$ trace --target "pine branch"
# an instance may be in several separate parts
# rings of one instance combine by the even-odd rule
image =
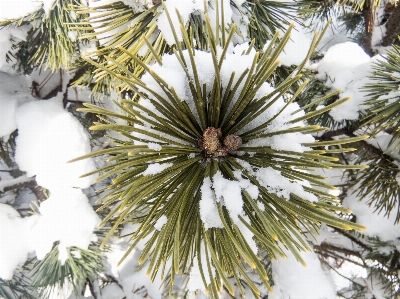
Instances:
[[[42,202],[47,199],[47,195],[40,189],[44,189],[38,185],[35,180],[31,180],[31,181],[7,187],[4,188],[4,192],[6,192],[14,190],[19,190],[23,188],[26,188],[31,190],[34,194],[36,198],[39,203]]]

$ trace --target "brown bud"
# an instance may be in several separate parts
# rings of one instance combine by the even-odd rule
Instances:
[[[239,136],[230,134],[232,135],[225,136],[223,143],[229,151],[234,151],[240,148],[242,144],[242,140]]]
[[[216,151],[220,146],[220,142],[219,140],[222,136],[222,134],[221,129],[216,129],[212,127],[208,127],[203,134],[203,144],[204,148],[208,153],[212,153]]]

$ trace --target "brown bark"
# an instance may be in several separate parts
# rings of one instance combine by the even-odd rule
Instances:
[[[365,27],[365,32],[366,34],[363,47],[364,51],[370,56],[374,56],[374,52],[372,48],[372,39],[373,19],[373,11],[371,10],[371,6],[368,1],[364,7],[362,11],[362,15],[364,19]]]
[[[386,35],[383,37],[381,45],[384,46],[390,46],[393,42],[396,37],[396,35],[400,28],[400,3],[399,1],[395,7],[394,7],[392,12],[387,22],[386,23],[386,29],[387,27]]]

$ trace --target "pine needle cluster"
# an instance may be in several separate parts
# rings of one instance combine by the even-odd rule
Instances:
[[[0,28],[11,26],[16,27],[34,25],[28,32],[25,40],[16,45],[17,51],[15,55],[9,54],[10,59],[14,58],[20,67],[22,67],[21,71],[26,74],[30,74],[32,70],[44,66],[54,71],[61,69],[68,69],[79,55],[79,47],[78,42],[71,39],[71,28],[67,25],[75,22],[79,22],[82,16],[71,14],[69,7],[72,5],[82,5],[81,0],[56,0],[47,14],[43,7],[28,15],[18,19],[5,20],[0,22]],[[75,32],[79,38],[80,32]]]
[[[9,299],[35,299],[35,291],[32,289],[30,280],[24,277],[21,277],[17,275],[13,275],[13,279],[5,281],[0,278],[0,298]]]
[[[68,256],[65,262],[61,262],[59,258],[58,243],[56,242],[50,252],[45,256],[43,260],[38,260],[31,266],[30,273],[32,279],[31,288],[37,290],[39,298],[48,298],[55,291],[72,288],[76,296],[81,294],[85,289],[87,283],[93,283],[104,269],[105,251],[100,249],[100,245],[103,239],[105,234],[104,230],[99,230],[96,234],[98,240],[91,243],[87,249],[83,249],[78,247],[70,247],[68,250]]]
[[[260,89],[271,77],[279,63],[277,59],[290,37],[291,25],[281,40],[276,33],[265,51],[256,53],[251,66],[242,73],[232,73],[228,85],[223,85],[220,73],[227,55],[230,41],[235,32],[234,24],[226,34],[224,30],[214,32],[206,13],[207,45],[200,52],[193,43],[193,28],[187,30],[181,21],[180,28],[174,28],[165,7],[176,42],[173,52],[185,75],[192,106],[178,95],[174,87],[137,56],[138,49],[118,48],[133,62],[141,67],[157,86],[149,87],[135,71],[134,66],[127,67],[109,57],[107,67],[90,60],[94,65],[130,88],[134,93],[133,99],[124,99],[114,103],[121,112],[114,112],[88,103],[82,111],[119,119],[118,124],[108,121],[96,124],[90,129],[116,131],[121,138],[110,137],[115,146],[70,161],[108,154],[109,164],[95,171],[101,173],[98,180],[112,177],[112,184],[106,188],[109,192],[99,199],[103,208],[111,206],[112,210],[100,225],[105,225],[113,216],[118,218],[103,243],[123,224],[128,222],[139,223],[139,229],[131,235],[131,246],[122,259],[125,259],[142,239],[149,237],[139,261],[153,280],[159,275],[164,278],[171,293],[176,273],[192,273],[197,266],[205,288],[212,298],[217,298],[222,285],[233,295],[234,289],[228,277],[232,277],[243,295],[243,281],[249,286],[256,299],[261,293],[246,272],[252,268],[271,292],[268,277],[251,243],[255,241],[272,259],[285,255],[282,246],[294,254],[298,261],[304,264],[300,251],[311,250],[302,232],[317,233],[321,221],[346,230],[353,229],[361,231],[364,227],[337,217],[335,212],[351,212],[339,206],[339,200],[327,191],[334,188],[322,181],[323,177],[309,172],[315,168],[361,168],[365,166],[337,164],[335,154],[353,150],[334,146],[363,140],[366,136],[321,142],[306,142],[302,145],[312,148],[308,152],[279,150],[267,145],[250,145],[252,140],[262,140],[272,136],[286,136],[286,134],[299,133],[305,136],[326,130],[318,126],[305,124],[307,120],[325,112],[346,100],[342,99],[322,109],[306,113],[301,108],[293,112],[286,129],[274,131],[267,130],[305,88],[308,82],[303,82],[292,97],[278,109],[275,115],[262,124],[253,124],[255,119],[274,105],[302,77],[301,72],[305,62],[309,59],[321,37],[316,33],[308,54],[303,63],[269,93],[257,96]],[[222,222],[218,228],[205,224],[200,205],[207,192],[211,192],[210,183],[218,178],[238,184],[244,181],[258,188],[259,192],[255,197],[245,188],[237,190],[244,210],[236,218],[225,202],[214,199],[216,217]],[[304,191],[291,191],[287,198],[274,191],[256,175],[257,170],[269,168]],[[215,75],[209,83],[201,82],[199,74],[205,66],[197,64],[195,55],[210,55]],[[313,203],[299,195],[304,192],[316,197]],[[239,141],[233,149],[228,148],[228,137]],[[178,42],[176,30],[180,30],[184,39],[183,43]],[[254,42],[241,55],[250,55]],[[155,56],[158,64],[163,66],[163,57]],[[161,171],[151,172],[152,167],[161,167]],[[301,186],[299,182],[310,182],[311,186]],[[147,44],[151,52],[156,52],[151,44]],[[163,219],[167,219],[165,225],[158,227]],[[249,239],[245,234],[247,230],[253,237]],[[217,20],[216,28],[220,28],[221,20]],[[150,101],[153,108],[144,105]]]
[[[400,106],[399,102],[400,96],[400,47],[395,45],[389,51],[388,49],[387,57],[383,57],[375,64],[373,73],[371,77],[371,83],[365,86],[365,92],[368,92],[369,99],[364,103],[368,108],[368,113],[369,117],[366,118],[365,123],[374,126],[373,131],[374,135],[380,132],[386,131],[390,131],[393,137],[389,146],[395,145],[394,151],[399,148],[398,142],[400,135],[399,126],[400,128]]]
[[[132,72],[139,76],[144,73],[144,69],[117,47],[121,46],[134,54],[138,54],[143,62],[150,63],[165,53],[173,54],[173,50],[165,40],[158,27],[157,20],[164,10],[160,1],[155,1],[153,6],[142,4],[139,0],[134,9],[122,2],[115,2],[95,7],[90,7],[79,5],[72,6],[73,11],[79,16],[85,16],[82,20],[71,23],[71,30],[83,31],[80,39],[98,43],[98,49],[84,55],[92,60],[95,56],[95,61],[104,67],[111,68],[107,64],[107,57],[114,59],[118,64],[127,68]],[[261,49],[267,40],[271,40],[277,30],[285,30],[290,21],[301,22],[290,13],[293,9],[292,5],[277,1],[259,0],[255,1],[246,0],[240,8],[231,0],[230,4],[232,9],[237,11],[244,21],[246,29],[240,30],[237,25],[234,33],[237,39],[243,42],[252,40],[257,49]],[[196,47],[200,49],[207,49],[207,31],[206,24],[199,11],[190,15],[188,24],[184,24],[185,28],[192,28],[193,36],[196,41]],[[109,73],[99,68],[93,73],[86,69],[85,80],[79,79],[75,84],[89,83],[88,76],[96,80],[93,90],[100,92],[109,91],[110,86],[108,82],[112,79]],[[123,72],[116,64],[111,67],[114,72]],[[205,6],[214,9],[210,1],[205,1]],[[143,48],[149,45],[153,46],[143,52]],[[118,88],[124,91],[124,85]]]

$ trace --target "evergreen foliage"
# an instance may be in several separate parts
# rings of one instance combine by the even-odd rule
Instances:
[[[31,282],[28,278],[20,277],[18,275],[14,275],[13,279],[6,281],[0,278],[0,294],[1,298],[8,299],[35,299],[35,290],[33,290],[31,286]]]
[[[79,0],[55,0],[48,14],[41,8],[29,15],[19,19],[0,21],[0,28],[10,26],[16,27],[33,25],[28,33],[26,41],[23,41],[16,45],[19,49],[15,56],[21,67],[23,67],[22,72],[30,74],[33,69],[43,66],[50,68],[54,71],[63,68],[68,69],[75,58],[79,57],[79,50],[78,43],[72,41],[70,37],[71,31],[69,24],[80,20],[84,17],[80,14],[76,20],[69,10],[70,5],[82,5],[83,3]],[[78,36],[80,32],[75,32]]]
[[[400,106],[398,100],[400,96],[399,94],[400,78],[400,47],[393,44],[393,48],[389,50],[387,56],[380,60],[375,65],[373,74],[371,77],[371,83],[365,86],[365,90],[370,98],[370,99],[364,103],[369,106],[367,111],[369,115],[366,119],[366,124],[374,125],[373,132],[375,134],[384,131],[392,131],[393,138],[389,146],[395,145],[394,150],[398,150],[398,139],[400,136],[398,129],[400,126]]]
[[[104,269],[104,251],[99,248],[104,236],[104,231],[98,231],[97,235],[99,239],[95,242],[92,242],[87,249],[72,247],[68,250],[68,256],[65,262],[62,263],[59,259],[58,243],[55,243],[51,251],[47,254],[43,260],[35,261],[31,268],[30,272],[32,279],[31,287],[38,291],[39,298],[48,298],[52,292],[73,287],[74,294],[78,296],[85,290],[86,284],[90,284],[94,282],[98,276]]]
[[[387,298],[400,298],[398,270],[400,257],[396,244],[363,235],[363,228],[349,210],[341,206],[343,197],[351,190],[384,217],[396,213],[396,222],[400,221],[399,188],[399,120],[400,48],[396,39],[387,56],[376,62],[369,84],[363,87],[367,100],[358,120],[335,121],[328,111],[349,99],[339,97],[340,91],[331,90],[304,65],[309,60],[316,61],[323,56],[315,49],[329,25],[321,26],[321,20],[337,17],[355,41],[367,47],[371,14],[379,5],[379,1],[299,1],[295,4],[265,0],[246,0],[240,8],[231,0],[230,7],[249,22],[245,28],[232,22],[225,29],[221,18],[212,24],[206,13],[196,12],[190,15],[188,22],[174,28],[170,15],[180,12],[168,11],[162,1],[139,1],[133,7],[119,1],[92,8],[79,0],[56,0],[48,14],[42,8],[25,17],[0,22],[0,28],[30,26],[26,40],[14,45],[17,51],[7,53],[7,59],[15,62],[21,73],[30,74],[34,69],[49,68],[53,71],[64,69],[75,73],[68,86],[86,85],[98,99],[116,90],[121,100],[113,101],[114,109],[93,102],[73,112],[85,127],[94,120],[91,135],[92,141],[107,133],[111,146],[70,161],[101,157],[102,167],[84,175],[99,174],[97,181],[105,186],[98,190],[99,215],[103,218],[101,224],[111,230],[97,232],[99,239],[86,249],[71,247],[65,264],[59,261],[57,242],[43,260],[27,263],[21,273],[8,281],[0,280],[0,298],[46,298],[55,290],[72,285],[76,296],[81,295],[87,285],[96,281],[104,270],[104,249],[111,237],[120,236],[120,229],[127,224],[138,224],[138,229],[129,235],[129,247],[120,263],[133,253],[139,242],[148,238],[139,258],[140,269],[145,268],[152,281],[161,275],[165,292],[172,296],[182,293],[174,288],[177,273],[188,276],[198,266],[201,279],[210,297],[216,299],[223,287],[233,296],[244,295],[249,288],[255,299],[261,297],[261,287],[254,283],[254,276],[272,293],[271,261],[290,253],[305,266],[301,251],[315,250],[324,264],[336,271],[328,259],[353,262],[367,270],[368,279],[379,279]],[[216,177],[239,184],[245,181],[259,190],[255,199],[246,188],[239,188],[244,213],[235,218],[223,200],[215,200],[216,212],[223,225],[209,228],[202,217],[200,203],[207,187],[216,196]],[[279,66],[278,58],[290,38],[293,22],[323,30],[315,35],[307,56],[300,65]],[[221,71],[232,40],[249,43],[241,56],[248,56],[256,49],[255,57],[243,73],[232,72],[229,83],[224,85]],[[169,84],[165,73],[152,70],[154,66],[163,66],[168,56],[176,57],[185,76],[193,107]],[[255,173],[260,169],[271,169],[303,190],[289,193],[288,198],[268,188]],[[307,141],[301,145],[311,148],[305,151],[284,150],[251,142],[272,137],[285,137],[294,133],[302,134]],[[325,242],[316,246],[312,240],[319,232],[323,223],[359,246],[352,252]],[[323,181],[325,177],[312,171],[320,168],[346,170],[347,182],[340,196],[332,195],[333,186]],[[9,167],[13,166],[16,132],[6,141],[0,139],[0,157]],[[209,55],[215,75],[208,83],[199,79],[203,65],[196,63],[196,55]],[[167,14],[175,41],[172,46],[165,41],[156,20],[162,14]],[[341,298],[363,298],[369,294],[366,286],[354,282],[353,286],[338,293]],[[272,129],[277,118],[287,110],[293,102],[301,107],[292,113],[286,129]],[[365,142],[367,134],[375,137],[381,134],[391,134],[388,151]],[[262,124],[255,124],[256,118],[281,100],[285,101],[276,114]],[[95,43],[96,49],[81,56],[81,45]],[[205,9],[224,10],[220,0],[213,8],[210,1],[204,1]],[[275,90],[260,96],[261,87],[268,82]],[[161,167],[161,171],[148,173],[152,166]],[[302,19],[293,18],[292,12],[297,9]],[[304,193],[317,198],[312,203]],[[315,138],[314,143],[307,140],[311,133]],[[252,248],[252,241],[256,241],[258,252]],[[182,33],[183,41],[178,41],[177,32]],[[164,219],[169,220],[162,226],[157,225]],[[148,85],[150,76],[156,85]],[[68,109],[79,107],[74,102]]]
[[[398,158],[392,154],[398,152],[399,142],[399,104],[398,100],[400,96],[398,89],[400,85],[400,80],[397,76],[400,70],[400,54],[398,46],[394,45],[392,49],[388,51],[388,55],[375,64],[374,71],[369,84],[363,87],[368,94],[369,99],[364,102],[367,107],[366,116],[361,123],[370,127],[373,136],[383,132],[388,132],[392,136],[386,151],[373,149],[369,146],[364,145],[359,153],[359,157],[358,162],[363,161],[368,161],[370,171],[361,171],[352,182],[357,186],[359,198],[368,198],[367,204],[375,206],[377,212],[381,212],[389,216],[391,212],[396,213],[396,223],[400,220],[399,192],[398,177]]]
[[[241,275],[250,286],[254,296],[261,294],[245,273],[246,264],[256,270],[265,285],[269,287],[265,271],[236,224],[226,207],[217,203],[219,216],[223,224],[223,228],[206,229],[200,215],[200,200],[204,191],[201,187],[220,172],[225,179],[232,181],[247,179],[260,190],[259,200],[265,205],[265,212],[259,209],[247,191],[242,191],[243,206],[249,221],[239,216],[244,225],[254,234],[255,238],[271,258],[286,254],[280,249],[281,243],[295,255],[299,262],[305,263],[297,251],[310,249],[301,234],[300,222],[310,233],[316,233],[318,223],[323,222],[344,229],[354,229],[362,231],[363,227],[331,215],[329,211],[346,211],[332,195],[319,189],[304,187],[305,190],[317,196],[319,202],[312,203],[295,193],[291,193],[289,201],[269,191],[252,172],[270,166],[292,181],[309,181],[321,188],[333,188],[321,181],[322,177],[300,171],[317,167],[328,168],[364,168],[358,165],[346,166],[333,163],[338,160],[329,154],[349,150],[318,150],[307,152],[283,151],[267,146],[245,146],[249,141],[276,135],[282,135],[298,132],[305,134],[326,130],[317,126],[292,127],[285,130],[273,132],[264,131],[268,126],[274,124],[275,116],[260,126],[251,126],[251,122],[270,107],[300,78],[301,66],[275,87],[275,91],[260,98],[255,96],[262,85],[271,75],[277,65],[276,59],[289,39],[290,28],[279,42],[272,44],[265,52],[256,54],[244,86],[232,108],[233,95],[247,73],[239,74],[232,73],[230,83],[235,75],[240,78],[235,85],[223,86],[219,72],[224,62],[229,40],[234,33],[234,25],[227,36],[216,37],[206,16],[208,43],[206,50],[213,58],[216,75],[210,87],[200,81],[198,72],[203,67],[195,64],[196,51],[181,22],[184,43],[177,47],[175,54],[186,74],[196,110],[191,112],[185,101],[156,73],[147,66],[135,55],[136,51],[119,48],[151,75],[168,97],[164,98],[144,84],[138,75],[125,70],[130,75],[125,77],[113,72],[120,63],[109,59],[113,65],[106,68],[94,63],[132,88],[138,101],[122,100],[116,104],[124,113],[120,114],[89,104],[81,111],[120,118],[128,124],[97,123],[90,129],[115,131],[122,135],[120,139],[112,138],[115,147],[87,155],[79,159],[105,154],[111,155],[109,164],[95,171],[102,173],[98,180],[114,177],[109,193],[99,199],[105,207],[121,201],[103,221],[103,225],[118,212],[118,218],[109,235],[123,223],[130,221],[140,223],[140,228],[130,237],[133,243],[124,258],[132,251],[141,239],[150,236],[139,262],[149,262],[148,273],[154,279],[158,271],[165,268],[171,292],[175,274],[188,272],[193,265],[193,260],[198,258],[202,279],[212,298],[218,298],[221,281],[233,296],[233,287],[225,277],[233,276],[241,290]],[[343,99],[321,109],[298,117],[294,116],[290,122],[294,125],[301,121],[319,115],[347,99]],[[358,141],[367,137],[362,136],[354,138],[306,144],[311,147],[334,146]],[[159,173],[145,175],[146,169],[156,163],[173,165]],[[158,101],[150,100],[158,111],[152,111],[141,105],[141,100],[150,96]],[[230,149],[226,141],[229,136],[235,136],[244,143]],[[304,82],[278,114],[282,112],[301,92],[308,82]],[[218,144],[222,137],[211,140],[212,131],[225,137],[226,151]],[[168,223],[158,231],[153,228],[162,216],[167,216]],[[147,143],[151,140],[162,148],[157,151],[136,142]],[[310,56],[320,37],[316,34],[309,54]],[[222,47],[222,56],[217,57],[216,52],[218,46]],[[201,258],[203,249],[206,254],[206,266]],[[151,124],[152,130],[144,130],[146,123]],[[216,278],[212,273],[212,264],[216,269]],[[238,149],[246,154],[240,155],[234,152]],[[246,126],[252,128],[238,134]],[[243,163],[249,164],[251,169],[244,167]],[[142,137],[136,137],[132,133],[139,133]],[[176,46],[180,44],[175,35]],[[239,179],[234,173],[240,171]],[[278,40],[276,33],[272,41]],[[188,71],[189,64],[194,73]],[[205,278],[210,276],[211,284]]]

